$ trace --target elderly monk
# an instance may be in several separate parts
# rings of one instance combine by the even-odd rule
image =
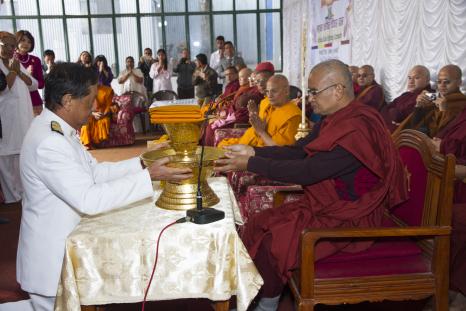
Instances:
[[[214,102],[205,101],[201,108],[201,112],[204,116],[208,111],[210,115],[211,114],[218,112],[219,109],[230,101],[240,86],[238,78],[238,72],[235,66],[230,66],[224,71],[225,81],[227,83],[224,92],[219,96],[218,96]]]
[[[426,95],[426,91],[421,92],[416,99],[416,105],[413,113],[408,116],[397,129],[396,132],[409,128],[418,130],[433,138],[440,132],[454,119],[461,113],[466,106],[466,96],[460,92],[460,88],[462,81],[462,73],[460,68],[455,65],[447,65],[440,69],[437,80],[438,96],[434,99]]]
[[[301,111],[293,101],[289,99],[289,84],[287,78],[282,75],[274,75],[268,80],[266,92],[268,96],[268,100],[265,105],[263,99],[258,110],[253,104],[248,107],[250,111],[249,120],[252,126],[239,138],[231,138],[222,140],[219,144],[219,147],[237,144],[244,144],[254,146],[268,146],[293,144],[295,141],[295,135],[301,119]]]
[[[309,98],[315,112],[324,116],[322,121],[316,124],[310,135],[300,140],[294,146],[255,148],[243,145],[229,146],[228,159],[217,160],[215,170],[219,172],[242,170],[246,170],[283,182],[297,183],[303,185],[305,194],[301,200],[285,204],[277,208],[264,210],[250,218],[243,231],[243,241],[263,278],[262,297],[259,303],[259,310],[275,310],[284,285],[297,265],[299,238],[304,228],[373,227],[381,226],[384,208],[390,208],[404,201],[407,197],[407,192],[403,166],[383,120],[377,111],[354,99],[350,72],[345,64],[337,60],[329,60],[316,65],[312,70],[308,78]],[[315,259],[320,259],[338,251],[354,252],[363,250],[370,246],[370,242],[340,243],[324,242],[317,244]]]
[[[455,173],[456,179],[455,183],[454,198],[452,221],[452,227],[450,265],[450,288],[455,291],[459,291],[466,296],[466,280],[464,276],[466,275],[466,106],[464,110],[441,131],[438,133],[437,137],[433,139],[434,143],[442,154],[453,154],[456,158],[456,164]]]
[[[425,66],[416,65],[408,72],[407,91],[402,94],[393,100],[393,102],[383,108],[381,112],[384,119],[391,132],[395,130],[398,124],[402,122],[408,115],[412,113],[416,104],[416,99],[422,91],[430,92],[434,92],[430,84],[430,72]]]
[[[239,79],[240,87],[237,92],[234,93],[232,100],[227,107],[224,107],[220,112],[218,118],[208,125],[206,129],[206,134],[204,144],[210,146],[214,146],[214,130],[222,128],[231,128],[237,123],[248,123],[248,119],[249,119],[247,106],[249,101],[253,101],[256,107],[263,98],[263,95],[258,90],[256,86],[250,86],[249,76],[251,76],[252,70],[248,68],[243,68],[239,73]]]
[[[358,78],[357,82],[360,87],[359,93],[356,98],[359,101],[372,107],[379,111],[382,109],[385,104],[384,93],[382,86],[378,84],[375,80],[374,70],[372,66],[368,65],[364,65],[358,69]]]
[[[360,91],[360,87],[358,83],[358,75],[359,67],[352,65],[353,66],[348,66],[350,73],[351,71],[352,76],[353,88],[355,96],[357,96]]]
[[[113,95],[113,91],[111,87],[99,85],[92,113],[89,117],[88,123],[81,128],[80,133],[80,138],[83,145],[89,148],[95,147],[96,146],[109,138],[110,124],[112,114],[118,113],[118,107],[112,104]]]

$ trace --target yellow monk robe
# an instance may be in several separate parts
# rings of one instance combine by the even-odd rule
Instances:
[[[81,142],[86,146],[99,144],[109,138],[110,120],[111,113],[115,113],[119,110],[115,107],[112,107],[113,92],[112,88],[104,85],[99,85],[93,111],[100,112],[104,115],[98,121],[91,115],[88,120],[88,123],[81,128],[80,135]]]
[[[272,107],[267,96],[261,102],[259,108],[259,117],[267,122],[266,131],[277,145],[290,145],[295,143],[295,135],[301,120],[301,111],[293,100],[288,102],[282,106],[278,107]],[[228,138],[221,141],[217,146],[220,147],[236,144],[244,144],[256,147],[266,146],[261,137],[257,135],[253,127],[249,127],[241,138]]]

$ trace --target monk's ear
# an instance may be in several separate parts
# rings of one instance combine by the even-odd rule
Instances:
[[[345,86],[341,84],[337,84],[334,91],[336,98],[339,100],[344,97],[345,91]]]

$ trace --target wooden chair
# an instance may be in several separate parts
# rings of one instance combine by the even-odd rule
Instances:
[[[372,302],[386,300],[419,300],[433,295],[436,310],[448,310],[448,279],[451,212],[452,204],[455,158],[451,155],[444,156],[434,151],[424,134],[411,130],[406,130],[397,135],[394,139],[406,168],[409,183],[410,199],[396,207],[386,211],[383,227],[375,228],[366,228],[306,229],[301,233],[298,266],[288,282],[299,310],[313,310],[316,304],[334,305],[347,303]],[[314,246],[320,239],[331,240],[351,239],[376,240],[370,248],[358,253],[348,253],[340,252],[318,261],[314,260]]]

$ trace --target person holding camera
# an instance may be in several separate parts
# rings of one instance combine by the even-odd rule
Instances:
[[[395,131],[396,129],[403,120],[412,113],[415,108],[418,96],[424,91],[429,92],[436,92],[431,88],[430,81],[430,71],[424,66],[420,65],[416,65],[408,72],[407,86],[407,90],[389,104],[384,107],[381,111],[382,116],[383,116],[387,126],[391,132]]]
[[[425,91],[417,96],[414,112],[405,119],[395,132],[405,129],[414,129],[420,131],[433,138],[461,113],[466,106],[466,95],[461,93],[460,88],[462,81],[462,74],[461,70],[458,66],[450,64],[441,68],[438,75],[437,84],[438,94]]]
[[[192,77],[195,70],[196,66],[190,59],[190,55],[188,49],[184,48],[181,52],[181,58],[179,62],[173,71],[178,74],[177,81],[177,90],[178,98],[181,99],[194,98],[194,86],[192,83]]]

